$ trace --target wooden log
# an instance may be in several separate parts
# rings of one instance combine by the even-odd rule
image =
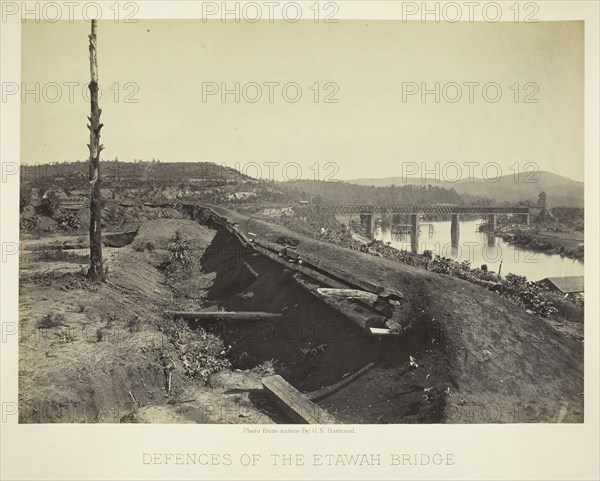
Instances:
[[[390,303],[390,300],[382,297],[370,292],[358,289],[319,288],[318,293],[325,296],[330,296],[333,298],[343,299],[345,298],[359,302],[373,309],[386,317],[393,317],[393,307]]]
[[[337,392],[341,389],[360,377],[371,369],[376,363],[371,362],[363,367],[357,371],[349,375],[337,382],[331,385],[322,388],[316,391],[310,393],[306,393],[306,395],[311,401],[316,402],[322,400],[331,395]]]
[[[226,320],[259,321],[277,321],[282,319],[282,313],[273,313],[254,311],[223,311],[205,312],[167,311],[166,314],[177,318],[182,318],[186,320],[202,321],[205,320]]]
[[[337,424],[340,422],[321,407],[314,403],[303,394],[296,389],[279,375],[262,378],[262,383],[265,394],[276,403],[293,422],[305,424]]]
[[[371,327],[384,327],[386,319],[383,315],[351,299],[343,298],[336,298],[319,294],[319,286],[302,277],[300,274],[295,274],[293,277],[298,284],[310,293],[327,304],[334,309],[357,324],[361,327],[369,332]]]
[[[244,265],[251,274],[253,277],[257,279],[259,276],[259,275],[256,270],[249,265],[247,261],[243,261],[243,263]]]
[[[320,273],[308,268],[301,265],[295,265],[294,269],[309,278],[317,281],[332,288],[338,288],[342,289],[347,288],[347,285]]]
[[[327,297],[338,298],[353,299],[360,300],[366,303],[371,305],[378,301],[378,295],[365,291],[356,289],[322,288],[318,288],[317,291],[320,294]]]

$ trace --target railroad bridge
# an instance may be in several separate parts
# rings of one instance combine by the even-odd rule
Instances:
[[[490,230],[494,230],[496,226],[496,215],[501,214],[511,214],[519,216],[527,226],[530,221],[530,207],[467,206],[447,205],[400,205],[332,204],[314,204],[306,207],[317,211],[338,214],[359,214],[369,237],[373,236],[374,227],[373,216],[379,214],[403,214],[411,216],[411,251],[418,252],[419,225],[419,216],[430,214],[446,214],[451,216],[451,241],[452,245],[458,245],[460,228],[459,221],[459,214],[478,214],[482,216],[488,215],[488,225]],[[172,206],[176,204],[187,210],[191,213],[197,205],[202,205],[195,202],[164,201],[162,202],[145,202],[144,205],[156,207]],[[263,207],[273,207],[271,208],[290,206],[285,204],[263,205]]]
[[[317,205],[313,207],[319,210],[337,214],[359,214],[368,236],[372,238],[374,225],[373,216],[377,214],[406,214],[411,216],[411,245],[413,252],[417,252],[418,248],[419,226],[419,216],[429,214],[447,214],[451,216],[451,244],[458,244],[460,228],[459,215],[464,214],[471,214],[488,215],[488,222],[489,230],[494,230],[496,226],[496,215],[501,214],[511,214],[520,216],[527,226],[530,222],[530,209],[526,207],[467,206],[443,205],[420,206],[416,205],[370,205],[359,204],[355,205]]]

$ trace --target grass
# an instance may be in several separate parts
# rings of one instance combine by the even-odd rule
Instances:
[[[46,250],[33,251],[32,256],[35,261],[44,262],[53,262],[57,261],[69,263],[84,264],[89,261],[89,256],[87,254],[83,254],[70,250],[56,250],[48,249]]]
[[[49,329],[62,326],[66,326],[65,322],[64,324],[65,318],[63,314],[50,313],[52,314],[46,314],[43,318],[38,321],[38,329]]]
[[[266,360],[260,363],[257,367],[260,373],[265,376],[269,376],[274,375],[276,374],[275,363],[274,359],[269,359],[271,360]]]
[[[132,334],[140,331],[141,329],[141,325],[142,321],[140,317],[136,316],[131,318],[126,322],[125,326]]]

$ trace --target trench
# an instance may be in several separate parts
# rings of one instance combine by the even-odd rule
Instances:
[[[229,358],[234,369],[251,369],[266,361],[274,361],[276,372],[302,392],[308,393],[333,384],[370,363],[375,363],[371,369],[335,394],[319,403],[343,422],[364,423],[443,422],[445,401],[444,395],[423,402],[423,386],[415,382],[409,367],[409,353],[413,354],[425,349],[419,331],[403,336],[376,337],[369,334],[353,322],[307,292],[290,277],[282,265],[260,254],[247,252],[239,240],[225,229],[219,228],[202,258],[202,271],[213,274],[214,280],[208,291],[208,300],[228,311],[262,311],[282,314],[282,319],[277,321],[231,321],[202,323],[202,327],[222,338],[226,345],[230,345]],[[259,275],[256,279],[251,270]]]

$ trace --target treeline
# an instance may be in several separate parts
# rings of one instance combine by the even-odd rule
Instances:
[[[583,208],[571,207],[553,207],[551,210],[553,215],[558,219],[559,223],[565,226],[574,228],[575,230],[582,231],[584,230],[585,213]]]
[[[462,205],[466,204],[465,200],[454,190],[432,185],[411,185],[379,187],[354,184],[343,182],[327,182],[308,180],[300,180],[295,182],[279,182],[275,183],[276,188],[285,193],[294,200],[299,201],[305,200],[313,204],[373,204],[377,205],[392,204],[414,205],[418,204],[425,205],[443,204]]]
[[[101,174],[105,183],[123,180],[151,180],[174,181],[186,180],[194,182],[211,181],[243,181],[256,180],[234,169],[209,162],[174,162],[164,163],[156,160],[148,161],[124,162],[116,160],[101,160]],[[75,183],[87,181],[89,170],[89,161],[79,161],[48,164],[20,165],[21,183],[41,183],[64,180],[69,180]]]

